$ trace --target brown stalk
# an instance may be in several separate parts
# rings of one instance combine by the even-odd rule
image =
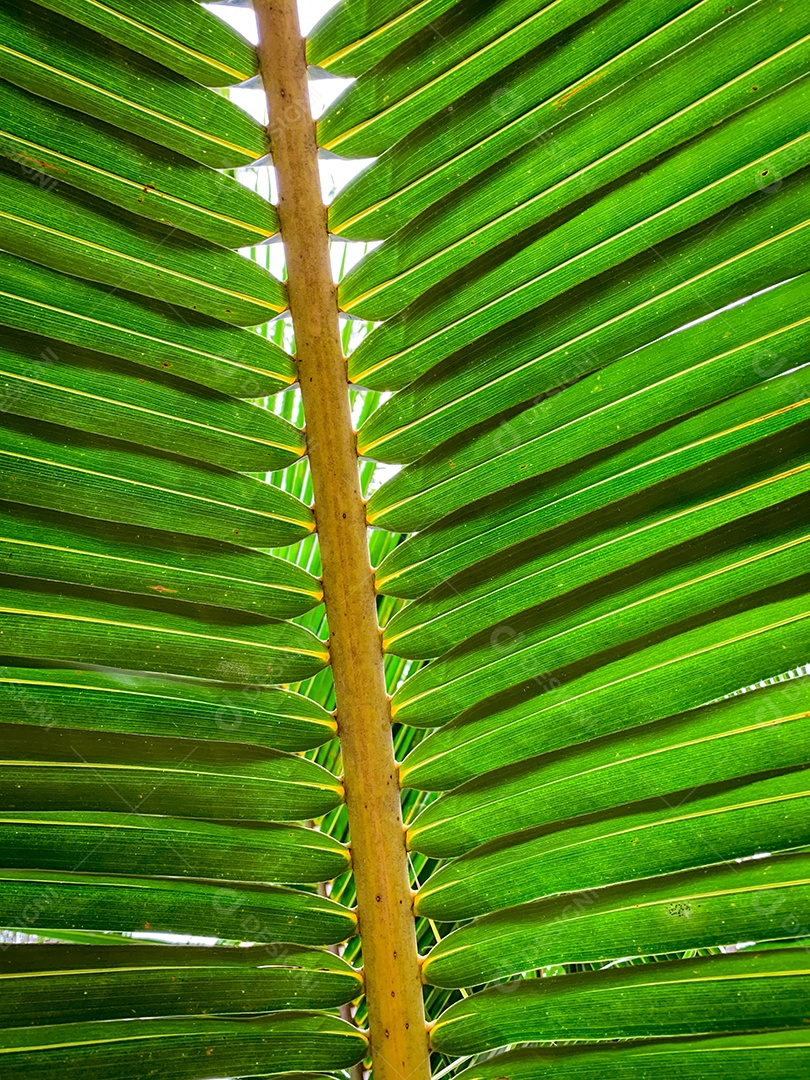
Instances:
[[[304,42],[300,34],[295,0],[254,0],[260,35],[259,53],[270,118],[271,148],[279,185],[279,216],[286,257],[290,306],[295,331],[297,364],[305,414],[327,612],[362,947],[375,1080],[430,1080],[430,1065],[406,851],[373,577],[368,556],[366,512],[360,485],[355,435],[351,419],[347,373],[340,340],[337,299],[330,266],[326,215],[320,186],[315,129],[310,110]]]

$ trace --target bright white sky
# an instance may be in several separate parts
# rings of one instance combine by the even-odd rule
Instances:
[[[324,158],[320,163],[323,192],[326,202],[367,164],[367,160],[344,161],[337,158]],[[204,5],[232,25],[249,40],[255,43],[257,39],[255,16],[251,7],[215,3]],[[346,79],[326,77],[311,80],[310,85],[313,113],[317,118],[350,82]],[[236,89],[230,90],[229,97],[263,123],[267,122],[265,97],[262,89]],[[347,269],[365,253],[367,247],[363,244],[333,241],[332,248],[333,269],[337,280],[341,265]],[[335,0],[298,0],[302,32],[307,33],[334,4]],[[247,186],[260,185],[261,193],[275,201],[274,178],[271,170],[240,170],[239,177]],[[279,245],[271,244],[268,253],[270,270],[280,276],[283,266],[283,253]],[[269,181],[270,190],[262,189],[261,184]]]
[[[329,9],[335,5],[336,0],[297,0],[302,31],[306,35],[317,22]],[[226,11],[224,5],[219,5],[219,13],[251,40],[256,42],[255,23],[252,10],[248,7],[232,6]],[[211,9],[215,4],[205,4]]]
[[[254,12],[251,7],[232,6],[221,4],[206,4],[205,6],[214,11],[222,18],[231,24],[253,43],[257,42],[257,32]],[[313,107],[316,116],[320,114],[325,108],[341,91],[347,84],[348,80],[328,78],[314,80],[312,85]],[[334,4],[334,0],[299,0],[298,4],[302,31],[305,35]]]

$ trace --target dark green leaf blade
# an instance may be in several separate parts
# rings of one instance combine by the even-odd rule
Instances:
[[[696,543],[705,555],[731,527],[737,539],[752,538],[769,518],[775,522],[782,510],[767,510],[782,504],[781,495],[787,498],[783,511],[801,517],[806,511],[804,496],[808,479],[806,453],[790,456],[790,444],[781,443],[778,457],[770,466],[758,460],[759,472],[733,471],[730,481],[719,467],[683,477],[681,484],[658,485],[642,499],[628,499],[544,533],[538,530],[530,543],[508,549],[449,579],[396,615],[384,629],[385,650],[414,657],[434,656],[455,646],[497,620],[499,648],[507,650],[506,638],[517,636],[516,624],[509,625],[528,604],[536,607],[577,590],[582,605],[601,591],[597,583],[603,574],[603,587],[620,593],[623,579],[615,576],[625,569],[637,576],[643,566],[653,567],[655,557],[670,559],[663,553],[677,549],[685,564],[693,558]],[[523,619],[521,633],[526,644],[527,620]],[[738,454],[737,464],[747,464]]]
[[[594,424],[591,438],[580,444],[575,425],[556,428],[547,408],[535,406],[527,416],[517,416],[510,425],[481,435],[452,456],[438,452],[401,471],[377,490],[369,501],[369,522],[387,528],[422,529],[470,503],[537,477],[549,476],[542,499],[552,502],[575,489],[583,494],[576,502],[580,513],[627,495],[645,486],[709,461],[807,420],[810,368],[787,372],[696,412],[674,426],[666,425],[666,412],[661,430],[650,426],[650,417],[637,416],[636,429],[626,432],[611,425]],[[565,472],[563,467],[582,461],[584,466]],[[640,440],[632,436],[647,433],[650,437]],[[544,432],[544,419],[551,429]]]
[[[423,964],[423,977],[428,984],[449,987],[476,985],[531,970],[563,963],[603,963],[630,957],[646,957],[733,944],[747,936],[758,941],[795,938],[798,929],[810,920],[810,858],[806,855],[792,855],[738,865],[733,862],[717,867],[660,877],[643,882],[597,889],[507,909],[479,919],[447,935],[433,948]]]
[[[329,662],[328,648],[312,633],[300,625],[222,608],[185,604],[172,606],[155,599],[99,590],[81,590],[28,578],[0,578],[0,653],[46,663],[91,664],[201,678],[218,677],[237,669],[243,683],[292,683],[311,677]]]
[[[539,0],[500,0],[476,12],[474,19],[463,9],[451,9],[415,35],[366,74],[360,76],[327,111],[318,124],[319,145],[343,155],[374,157],[414,129],[420,122],[451,105],[468,90],[492,78],[575,19],[596,7],[599,0],[570,0],[564,5],[547,4]],[[380,85],[387,90],[381,101]]]
[[[152,224],[121,209],[99,205],[96,199],[65,188],[50,191],[17,175],[11,162],[0,168],[0,243],[4,250],[50,268],[88,280],[181,307],[239,326],[263,323],[287,308],[285,287],[257,263],[228,250],[179,232],[176,228]]]
[[[330,206],[330,226],[333,232],[348,239],[385,239],[458,186],[459,175],[471,178],[537,138],[552,139],[562,120],[595,102],[688,40],[735,13],[681,0],[665,0],[653,7],[641,0],[629,0],[618,7],[603,5],[499,75],[496,88],[487,83],[454,102],[452,113],[439,113],[389,149],[339,192]]]
[[[90,117],[41,98],[0,79],[0,152],[18,164],[23,173],[49,190],[62,182],[135,213],[227,247],[240,247],[259,243],[278,232],[276,208],[233,178]]]
[[[703,1080],[709,1073],[718,1080],[804,1080],[807,1053],[810,1048],[810,1032],[797,1029],[763,1034],[699,1039],[660,1040],[639,1044],[618,1044],[608,1047],[566,1047],[518,1050],[497,1055],[459,1073],[459,1080],[498,1080],[507,1075],[513,1080],[533,1080],[548,1073],[565,1080],[583,1080],[595,1076],[609,1080],[643,1080],[662,1075],[676,1075],[683,1080]]]
[[[415,4],[408,0],[375,0],[373,6],[365,0],[342,0],[328,11],[307,37],[307,58],[310,63],[338,75],[357,75],[390,53],[398,45],[430,23],[453,4],[455,0],[428,0]]]
[[[292,618],[313,608],[323,599],[320,582],[291,562],[250,549],[175,534],[163,533],[0,502],[0,572],[24,578],[39,578],[73,585],[135,593],[144,596],[231,608],[267,617]]]
[[[556,366],[552,358],[542,376],[548,380],[548,395],[536,394],[530,407],[513,421],[509,416],[502,425],[499,452],[512,448],[537,422],[537,432],[570,422],[588,425],[590,414],[604,428],[615,414],[622,429],[639,430],[638,417],[642,412],[658,421],[678,415],[679,404],[686,412],[776,374],[783,352],[786,368],[801,360],[808,333],[806,314],[810,275],[803,274],[716,317],[650,343],[629,355],[602,352],[582,355],[574,370]],[[360,449],[381,460],[411,458],[448,439],[480,420],[489,420],[497,399],[498,381],[483,384],[451,401],[436,398],[426,380],[393,396],[372,415],[359,432]],[[440,389],[446,396],[452,384],[447,379]],[[555,374],[561,392],[552,395]],[[501,406],[521,403],[507,398]],[[587,452],[587,440],[579,445]]]
[[[185,456],[241,472],[285,468],[303,455],[306,445],[303,433],[273,412],[156,372],[146,375],[143,369],[130,363],[36,336],[11,333],[6,334],[0,350],[0,396],[5,412],[55,423],[173,453],[180,447]]]
[[[796,597],[761,605],[689,631],[598,668],[569,683],[555,684],[540,676],[533,695],[512,705],[476,709],[424,739],[408,756],[399,768],[402,784],[442,791],[473,779],[483,772],[688,710],[806,662],[807,597]]]
[[[0,1021],[2,1029],[14,1028],[22,1015],[32,1024],[43,1025],[190,1014],[220,1013],[234,1015],[287,1009],[330,1009],[356,996],[362,984],[359,974],[333,953],[281,944],[247,949],[170,947],[131,944],[98,948],[67,945],[13,946],[0,956],[0,984],[3,988]]]
[[[783,182],[738,203],[734,213],[721,214],[687,230],[593,278],[510,321],[446,359],[438,339],[435,357],[432,337],[423,348],[400,347],[390,332],[388,346],[374,359],[370,355],[381,339],[372,334],[351,354],[349,368],[351,381],[372,389],[399,390],[430,372],[431,407],[446,400],[445,378],[453,379],[455,397],[476,387],[497,388],[498,409],[532,399],[598,365],[595,360],[613,359],[693,320],[697,312],[708,315],[726,304],[808,270],[806,213],[808,176],[806,169]]]
[[[229,1021],[217,1018],[181,1018],[170,1020],[124,1020],[10,1029],[4,1033],[1,1050],[3,1066],[22,1080],[33,1080],[53,1071],[62,1080],[120,1080],[123,1071],[135,1070],[142,1075],[158,1061],[166,1080],[197,1080],[212,1069],[229,1075],[268,1077],[297,1070],[346,1069],[361,1060],[367,1049],[367,1039],[357,1028],[334,1016],[299,1012],[274,1014],[250,1020]],[[316,1080],[295,1074],[288,1080]]]
[[[294,821],[320,817],[343,802],[343,785],[330,771],[303,757],[243,744],[155,738],[147,741],[134,735],[100,734],[67,729],[35,730],[18,725],[3,725],[3,775],[0,781],[3,807],[10,811],[68,810],[97,813],[128,812],[228,821]]]
[[[805,950],[781,949],[758,954],[741,954],[560,977],[524,980],[509,994],[496,987],[452,1005],[432,1028],[430,1041],[435,1050],[452,1055],[476,1053],[518,1042],[574,1040],[593,1041],[771,1030],[802,1026],[808,1003],[807,977],[810,966]]]
[[[434,301],[460,322],[470,311],[462,302],[479,296],[482,313],[500,294],[526,287],[533,274],[550,273],[562,255],[575,257],[590,241],[596,245],[627,228],[630,235],[654,225],[641,226],[646,208],[664,224],[671,201],[681,203],[681,228],[700,219],[698,205],[709,206],[709,192],[699,194],[702,182],[728,189],[733,172],[797,139],[796,156],[788,149],[748,178],[754,191],[791,161],[793,170],[807,161],[801,147],[808,89],[801,81],[768,98],[768,94],[806,71],[808,47],[801,39],[807,25],[799,5],[779,9],[770,0],[758,0],[705,34],[699,34],[594,107],[531,141],[525,149],[455,192],[449,205],[433,206],[350,272],[341,290],[343,308],[362,317],[387,318],[459,269],[469,266],[473,274],[427,295],[421,308],[375,332],[378,350],[388,338],[401,349],[429,336],[424,311]],[[523,233],[518,255],[510,245],[498,253],[497,246]],[[760,96],[760,68],[766,67],[762,102],[744,109]],[[784,51],[794,51],[794,69],[785,72]],[[484,252],[494,255],[478,269],[470,266]],[[433,334],[446,324],[435,311]],[[544,220],[546,237],[538,239],[536,226]],[[583,219],[571,225],[571,213]],[[775,24],[777,9],[785,20]],[[650,168],[639,175],[642,162]]]
[[[259,124],[225,98],[181,76],[27,0],[0,12],[0,54],[3,58],[3,75],[8,81],[48,99],[90,115],[214,168],[235,168],[255,161],[267,152],[266,132]]]
[[[799,527],[785,528],[782,506],[754,517],[745,531],[718,530],[709,537],[627,568],[627,572],[538,606],[510,622],[496,623],[411,676],[394,703],[394,715],[405,720],[414,715],[417,725],[433,726],[543,672],[559,682],[598,667],[614,657],[625,656],[712,620],[728,617],[769,598],[766,591],[793,581],[802,589],[810,532],[810,500],[803,498],[786,510]]]
[[[810,774],[803,770],[729,787],[699,789],[683,799],[676,795],[608,811],[583,824],[571,819],[484,846],[438,870],[419,890],[415,899],[415,912],[435,919],[460,920],[563,892],[570,893],[755,855],[767,850],[780,851],[810,844],[810,816],[808,810]]]
[[[319,745],[335,737],[337,725],[332,715],[312,700],[301,695],[263,685],[234,685],[243,674],[242,664],[222,665],[216,670],[225,683],[219,686],[178,679],[169,680],[137,674],[0,666],[0,699],[3,703],[3,722],[52,728],[76,728],[150,736],[238,741],[285,751],[303,751]]]
[[[344,941],[356,933],[357,919],[353,912],[326,897],[281,887],[202,883],[151,878],[0,869],[0,923],[7,929],[49,936],[47,931],[65,929],[161,933],[272,943],[282,940],[304,945],[324,945]]]
[[[298,826],[249,822],[225,824],[140,814],[67,810],[62,811],[2,813],[0,819],[5,861],[18,869],[70,871],[79,864],[85,873],[114,874],[125,866],[128,873],[237,882],[257,882],[296,883],[331,880],[347,870],[350,860],[348,849],[327,834]]]
[[[107,38],[117,41],[137,53],[148,57],[196,82],[212,86],[225,86],[244,81],[258,72],[256,51],[234,30],[203,7],[187,0],[107,0],[102,4],[89,0],[36,0],[40,5],[78,22]]]
[[[258,398],[288,388],[297,380],[292,358],[265,337],[188,311],[181,317],[166,305],[121,291],[111,294],[104,288],[9,255],[4,257],[4,291],[0,293],[0,324],[138,363],[237,397]]]
[[[437,857],[458,855],[485,841],[531,828],[539,829],[581,815],[609,812],[620,805],[657,798],[678,806],[694,788],[757,772],[805,765],[808,760],[808,717],[810,713],[810,687],[801,680],[791,680],[704,706],[694,700],[692,710],[524,761],[520,766],[484,774],[426,807],[408,829],[410,847]],[[453,868],[438,870],[437,883],[453,879]],[[479,902],[467,894],[459,903]],[[583,726],[589,726],[589,717],[583,712]],[[638,716],[635,707],[626,719]]]
[[[217,541],[257,547],[285,546],[304,538],[314,530],[312,511],[288,493],[255,479],[199,463],[193,463],[107,438],[76,432],[61,426],[32,422],[7,415],[0,433],[0,498],[46,509],[63,507],[66,489],[70,491],[70,511],[81,516],[206,537]]]
[[[451,515],[406,541],[389,554],[377,571],[377,587],[382,593],[408,597],[429,593],[426,603],[439,598],[443,581],[475,582],[477,573],[502,552],[522,553],[531,550],[536,537],[556,552],[558,543],[577,536],[586,545],[592,537],[604,536],[610,540],[615,522],[639,520],[640,526],[668,508],[676,516],[681,509],[719,496],[737,486],[733,479],[756,486],[760,482],[793,485],[787,474],[803,467],[806,439],[804,424],[750,443],[702,461],[685,460],[683,472],[675,460],[675,468],[647,484],[640,474],[640,485],[631,484],[626,496],[617,486],[605,500],[592,505],[586,488],[581,487],[579,470],[574,467],[574,477],[558,474],[559,484],[542,480],[504,490],[500,496],[472,504],[463,512]],[[779,480],[781,463],[787,466],[784,480]],[[767,493],[761,494],[768,505]]]
[[[632,524],[614,525],[619,513],[605,513],[601,530],[595,522],[578,522],[577,538],[566,545],[565,540],[575,535],[574,527],[546,535],[547,553],[530,558],[530,552],[541,549],[541,540],[516,551],[506,551],[467,572],[457,576],[400,611],[384,628],[384,647],[390,652],[426,655],[428,651],[440,653],[454,647],[489,621],[510,619],[526,606],[528,596],[533,607],[605,576],[628,570],[647,558],[676,546],[686,559],[692,542],[710,543],[710,533],[722,527],[748,532],[753,526],[751,515],[764,508],[779,505],[785,513],[801,511],[801,500],[792,500],[790,496],[806,493],[810,484],[810,463],[804,454],[792,459],[785,452],[780,463],[785,471],[775,475],[764,468],[759,476],[734,476],[725,487],[693,496],[631,519]]]

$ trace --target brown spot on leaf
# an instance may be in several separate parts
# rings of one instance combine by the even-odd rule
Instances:
[[[564,104],[579,92],[600,79],[602,75],[595,75],[579,85],[561,96],[555,103],[555,109],[559,110]]]

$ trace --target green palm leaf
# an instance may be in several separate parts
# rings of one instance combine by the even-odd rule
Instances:
[[[77,4],[63,0],[43,0],[41,6],[60,13],[135,51],[149,56],[163,65],[204,85],[229,85],[243,81],[257,73],[258,67],[255,53],[242,38],[204,9],[184,0],[176,0],[168,5],[152,2],[145,3],[122,0],[101,4],[86,0]]]
[[[14,950],[13,965],[0,976],[8,990],[4,995],[2,1026],[12,1026],[19,1010],[31,1011],[32,1019],[53,1023],[91,1022],[128,1014],[159,1016],[174,1009],[193,1014],[211,1007],[228,1014],[258,1012],[268,1009],[327,1008],[342,1004],[357,992],[359,977],[349,966],[327,951],[285,946],[269,957],[266,949],[210,949],[201,957],[199,950],[186,948],[164,949],[150,945],[125,945],[92,949],[67,945]],[[37,985],[44,978],[57,1005],[43,1010],[44,998]],[[178,984],[168,996],[166,982]]]
[[[5,59],[3,74],[9,82],[147,139],[196,161],[220,168],[233,168],[250,163],[266,151],[264,132],[258,124],[226,100],[169,71],[154,59],[154,46],[143,57],[118,47],[100,34],[89,33],[71,18],[66,19],[28,1],[2,12],[2,53]]]
[[[432,1034],[433,1044],[454,1054],[462,1045],[468,1053],[521,1041],[548,1041],[562,1039],[584,1039],[595,1042],[620,1038],[659,1037],[677,1035],[709,1035],[723,1030],[799,1026],[804,994],[801,981],[807,974],[807,960],[802,950],[780,950],[768,953],[671,962],[661,968],[648,965],[603,974],[598,972],[559,979],[525,979],[511,995],[493,988],[453,1006],[436,1025]]]
[[[15,1078],[232,1077],[531,1080],[539,1076],[797,1080],[807,1074],[808,798],[809,285],[808,10],[797,0],[615,0],[339,0],[304,42],[293,0],[254,0],[259,50],[229,26],[251,24],[191,0],[25,0],[0,12],[0,656],[0,1074]],[[312,123],[307,69],[353,79]],[[328,200],[320,172],[337,156],[370,159]]]
[[[175,1080],[190,1080],[213,1067],[228,1072],[259,1076],[269,1054],[272,1064],[264,1076],[275,1076],[280,1068],[292,1080],[316,1080],[292,1070],[349,1067],[361,1058],[367,1045],[362,1035],[339,1018],[317,1013],[281,1013],[265,1018],[240,1023],[221,1019],[123,1020],[72,1025],[58,1024],[26,1029],[14,1029],[14,1036],[7,1036],[6,1063],[21,1077],[36,1077],[44,1067],[58,1070],[66,1078],[92,1077],[96,1080],[114,1080],[122,1068],[147,1069],[158,1058]]]
[[[695,1039],[663,1040],[632,1045],[625,1044],[606,1049],[566,1048],[520,1051],[498,1055],[459,1074],[466,1080],[494,1080],[506,1071],[517,1080],[527,1080],[543,1069],[553,1069],[556,1075],[567,1078],[597,1075],[607,1077],[641,1077],[654,1071],[677,1070],[683,1078],[703,1077],[709,1068],[715,1076],[740,1078],[757,1077],[790,1080],[798,1080],[804,1067],[808,1042],[806,1032],[787,1031],[761,1035]]]
[[[488,774],[458,788],[422,811],[409,830],[411,847],[439,857],[457,855],[491,838],[515,834],[530,826],[542,827],[560,820],[560,812],[574,817],[663,796],[746,774],[746,764],[766,770],[806,764],[807,753],[802,732],[807,720],[807,689],[800,684],[728,699],[588,741],[563,753],[553,751]],[[586,735],[595,722],[595,713],[572,710],[572,719]],[[437,888],[450,870],[437,872]],[[730,745],[740,748],[741,760],[728,750]],[[747,654],[742,663],[750,663],[754,656]],[[617,791],[625,801],[616,802]]]
[[[225,174],[195,165],[188,159],[89,116],[38,97],[9,83],[0,82],[0,100],[4,106],[0,133],[6,155],[23,167],[48,178],[43,182],[52,189],[58,181],[88,192],[104,201],[228,247],[257,243],[278,231],[275,208]]]

